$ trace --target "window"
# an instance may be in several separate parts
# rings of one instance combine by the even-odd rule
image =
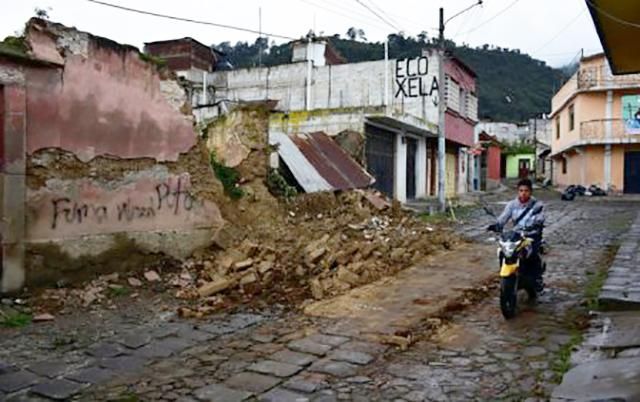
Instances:
[[[574,129],[575,119],[574,110],[574,106],[573,104],[569,106],[569,131],[573,131]]]
[[[466,98],[466,94],[464,89],[460,88],[459,91],[459,111],[461,116],[466,117],[467,117],[467,109]]]
[[[568,159],[564,158],[562,160],[562,172],[563,174],[567,174],[567,160]]]
[[[556,139],[559,139],[560,137],[560,116],[557,116],[556,119]]]

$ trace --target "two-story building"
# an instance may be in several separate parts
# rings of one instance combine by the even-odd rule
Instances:
[[[562,187],[572,184],[587,186],[594,184],[613,192],[640,193],[640,74],[617,76],[613,75],[604,53],[581,58],[579,69],[552,98],[552,109],[553,131],[551,143],[551,157],[554,161],[554,183]]]

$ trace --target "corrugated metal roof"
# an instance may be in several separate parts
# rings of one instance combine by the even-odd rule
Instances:
[[[302,188],[307,192],[334,190],[343,190],[368,187],[375,180],[333,140],[327,135],[321,132],[309,134],[303,134],[288,136],[282,133],[270,133],[270,143],[279,145],[278,152]]]

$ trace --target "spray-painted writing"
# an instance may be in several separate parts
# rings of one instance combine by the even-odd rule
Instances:
[[[411,59],[400,59],[396,60],[396,66],[395,70],[396,84],[397,89],[395,95],[396,98],[401,96],[413,98],[427,96],[432,96],[434,92],[438,92],[438,84],[435,75],[429,84],[427,75],[429,74],[429,59],[425,56]]]
[[[51,199],[52,209],[51,228],[55,229],[64,223],[71,224],[80,224],[88,222],[94,222],[100,224],[107,221],[115,221],[125,223],[141,220],[155,218],[157,214],[168,212],[177,215],[184,211],[191,211],[197,202],[188,190],[189,182],[180,177],[175,180],[166,181],[155,186],[155,191],[149,196],[147,201],[133,200],[129,197],[124,201],[107,205],[79,201],[64,197]]]

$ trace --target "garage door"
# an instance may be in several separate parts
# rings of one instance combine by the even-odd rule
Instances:
[[[624,172],[624,193],[640,193],[640,152],[626,152],[624,157],[625,161]]]
[[[367,166],[367,170],[376,180],[373,187],[393,198],[394,162],[394,145],[395,133],[372,126],[366,124],[365,128],[366,138],[365,153]]]

